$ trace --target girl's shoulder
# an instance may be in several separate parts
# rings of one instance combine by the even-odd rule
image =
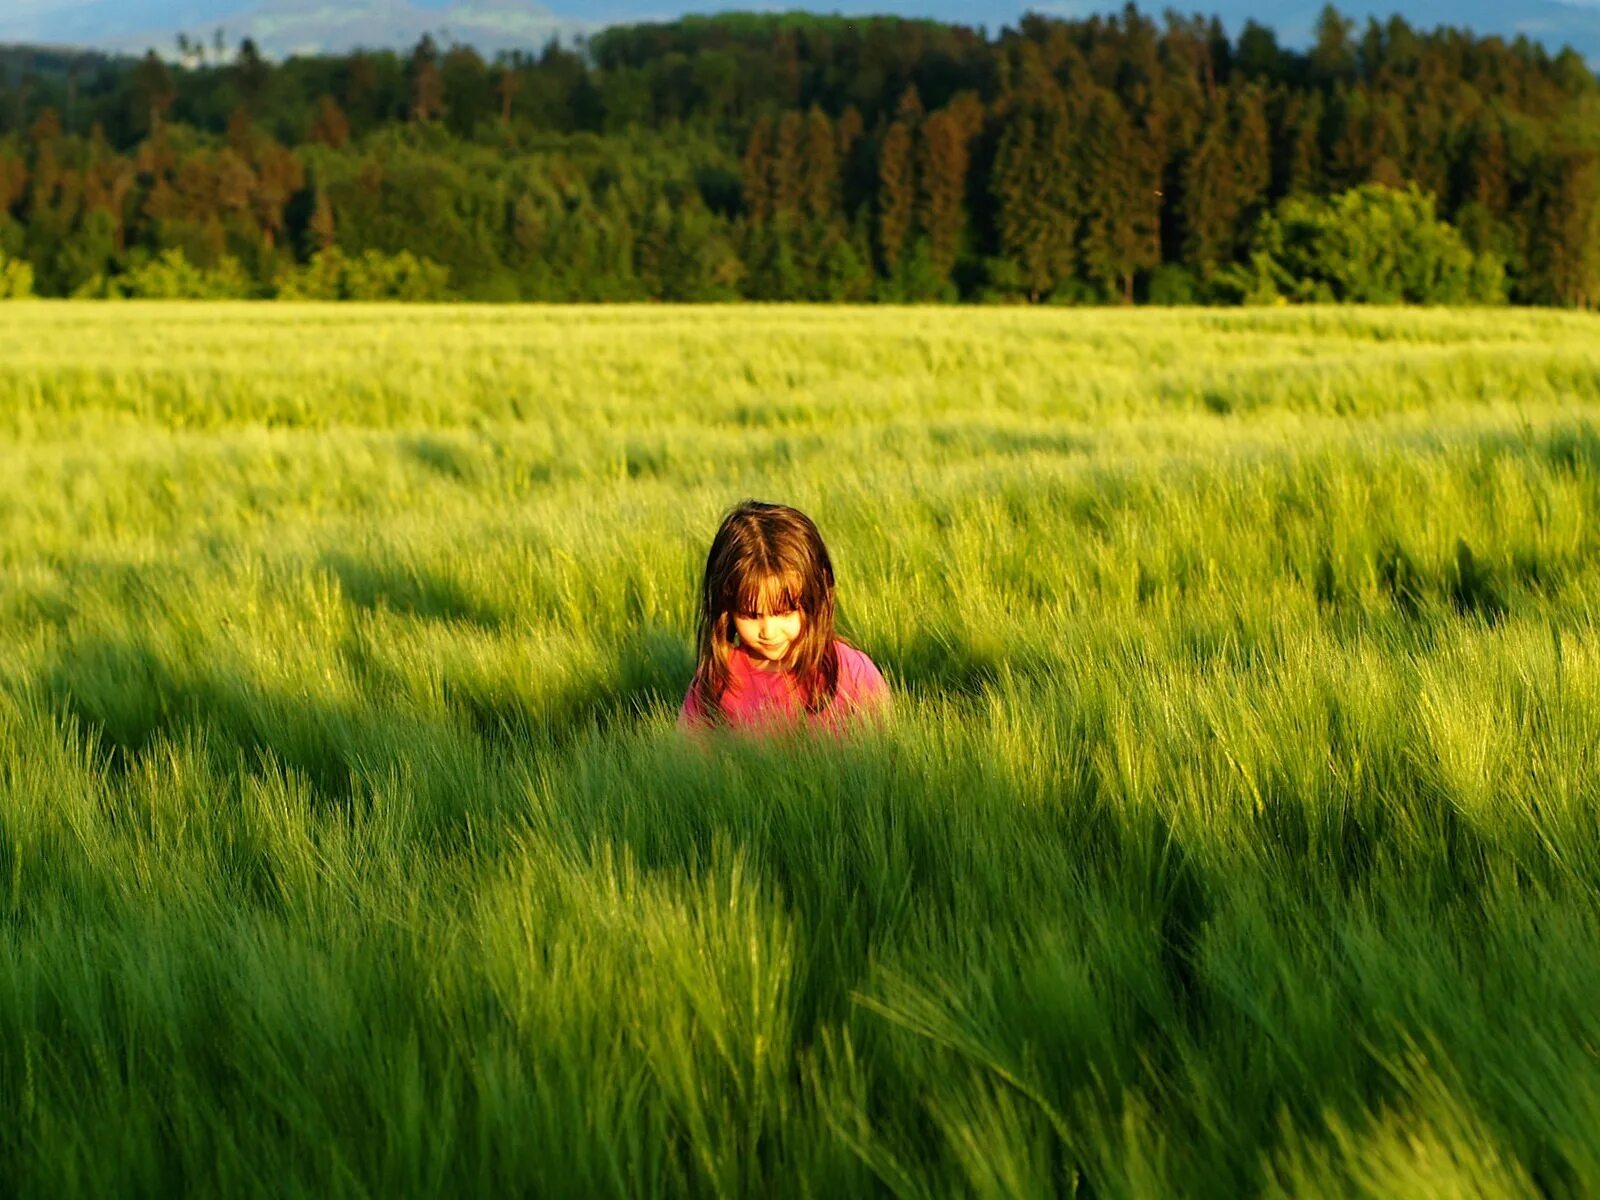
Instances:
[[[887,692],[887,685],[877,666],[865,652],[840,639],[836,639],[835,648],[839,665],[839,690],[857,695]]]
[[[863,664],[872,665],[872,661],[866,653],[842,639],[834,639],[835,650],[842,668],[847,663],[853,666]]]

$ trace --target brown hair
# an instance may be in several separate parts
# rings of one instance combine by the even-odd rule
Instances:
[[[720,721],[720,700],[731,679],[729,660],[735,643],[734,613],[763,610],[764,603],[771,603],[776,610],[798,609],[803,617],[800,635],[789,652],[787,667],[801,690],[807,713],[820,712],[831,703],[837,690],[839,668],[835,640],[834,574],[829,554],[814,523],[805,514],[787,506],[746,499],[725,514],[708,552],[700,595],[697,640],[697,669],[693,686],[703,711]]]

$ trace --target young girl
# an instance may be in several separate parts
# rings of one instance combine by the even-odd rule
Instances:
[[[787,720],[834,724],[853,713],[881,707],[888,702],[888,686],[870,658],[834,635],[834,576],[829,555],[812,520],[792,507],[746,500],[726,514],[708,552],[699,604],[697,669],[679,713],[681,727],[757,727]]]

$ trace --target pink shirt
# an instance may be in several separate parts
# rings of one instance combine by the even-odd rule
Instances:
[[[729,657],[730,683],[720,702],[731,728],[756,727],[804,715],[803,699],[793,677],[784,671],[756,671],[744,649],[735,647]],[[835,642],[839,666],[838,687],[832,704],[814,719],[821,723],[832,724],[854,712],[882,707],[888,700],[888,687],[882,675],[866,654],[840,641]],[[681,707],[678,722],[681,728],[705,727],[712,724],[691,686]]]

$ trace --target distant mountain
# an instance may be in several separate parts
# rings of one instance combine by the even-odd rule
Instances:
[[[151,47],[173,54],[178,33],[208,44],[220,28],[230,49],[249,36],[268,57],[343,52],[355,48],[407,48],[428,32],[439,41],[468,43],[487,55],[503,49],[536,49],[554,38],[565,40],[600,27],[595,22],[556,15],[533,0],[457,0],[444,6],[427,6],[407,0],[269,0],[245,8],[236,0],[217,2],[169,2],[144,6],[137,19],[126,16],[130,4],[90,0],[59,8],[48,20],[41,15],[31,23],[0,16],[0,39],[91,45],[104,49],[139,52]]]
[[[504,48],[536,48],[553,37],[567,38],[620,22],[672,19],[685,13],[743,9],[762,11],[799,8],[855,15],[874,13],[917,16],[984,26],[992,33],[1029,10],[1069,18],[1121,10],[1121,0],[545,0],[262,0],[0,0],[0,42],[34,42],[139,52],[151,46],[171,54],[178,32],[209,42],[216,28],[224,28],[230,48],[249,35],[270,55],[342,51],[357,46],[407,48],[425,32],[474,45],[487,54]],[[1339,0],[1339,7],[1363,26],[1370,15],[1383,19],[1397,10],[1414,26],[1424,29],[1447,25],[1511,39],[1522,33],[1553,50],[1570,44],[1600,69],[1600,0]],[[1218,15],[1233,35],[1252,17],[1276,30],[1285,46],[1305,46],[1324,0],[1186,0],[1175,8]],[[1166,0],[1145,0],[1141,7],[1154,16],[1167,6]]]
[[[1497,35],[1509,41],[1521,34],[1546,46],[1552,53],[1569,44],[1600,70],[1600,0],[1334,0],[1341,12],[1357,21],[1357,36],[1371,17],[1383,22],[1397,12],[1413,27],[1427,31],[1442,25],[1469,31],[1481,36]],[[1191,2],[1174,7],[1220,16],[1229,34],[1236,36],[1250,18],[1273,29],[1283,45],[1302,47],[1310,42],[1315,24],[1327,0],[1291,0],[1269,4],[1259,0],[1219,0]],[[1116,11],[1117,6],[1094,0],[1036,0],[1032,7],[1043,14],[1079,19],[1097,12]],[[1153,14],[1165,6],[1153,3],[1140,5]]]
[[[471,45],[487,56],[504,49],[538,49],[552,39],[568,39],[593,27],[589,22],[558,17],[532,0],[456,0],[444,7],[424,7],[409,0],[272,0],[232,16],[219,18],[216,24],[226,29],[232,44],[250,36],[269,57],[343,52],[355,48],[409,47],[427,32],[443,43],[458,42]]]
[[[120,0],[7,0],[0,4],[0,42],[106,48],[116,39],[146,31],[160,31],[163,45],[169,45],[176,30],[210,30],[218,14],[238,8],[244,0],[152,0],[135,6]]]
[[[1553,52],[1569,44],[1592,63],[1600,63],[1600,5],[1562,2],[1558,0],[1515,0],[1501,3],[1494,0],[1408,0],[1404,3],[1348,0],[1337,7],[1364,26],[1370,16],[1383,21],[1398,10],[1413,27],[1426,30],[1445,25],[1482,35],[1498,35],[1510,41],[1520,34],[1545,45]],[[1302,0],[1298,3],[1274,5],[1269,18],[1257,20],[1273,26],[1286,44],[1306,43],[1323,6],[1322,0]],[[1234,10],[1235,17],[1228,24],[1236,33],[1249,13],[1261,11],[1258,5],[1231,0],[1220,7]]]

